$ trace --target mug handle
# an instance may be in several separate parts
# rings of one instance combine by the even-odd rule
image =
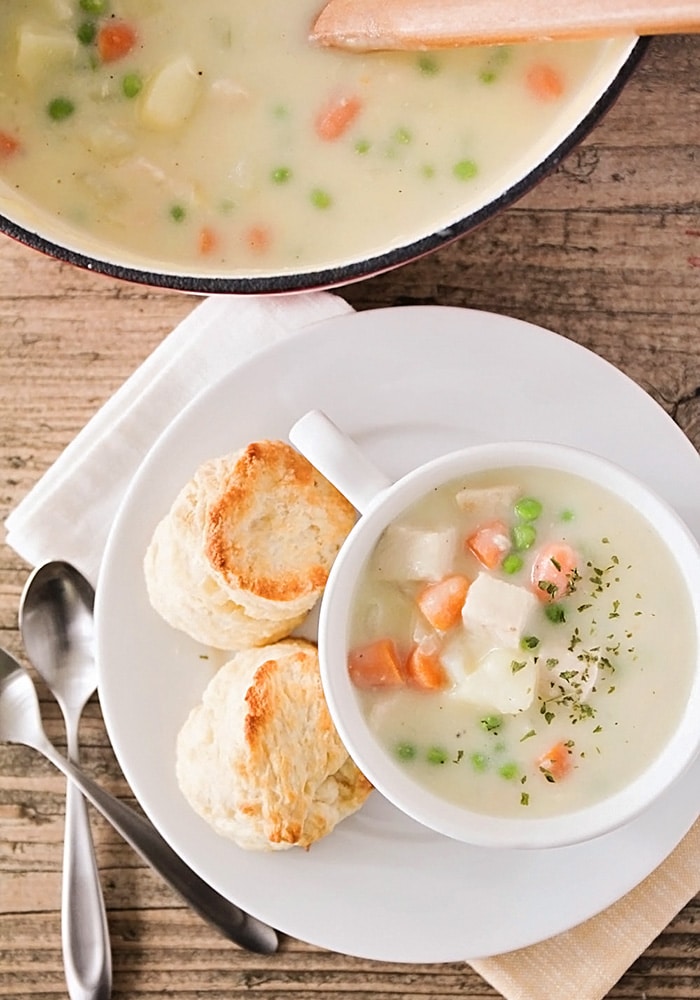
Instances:
[[[338,428],[323,411],[315,409],[308,412],[293,425],[288,434],[290,442],[327,479],[341,492],[360,513],[364,512],[376,497],[392,485],[392,481],[370,461],[353,439]]]

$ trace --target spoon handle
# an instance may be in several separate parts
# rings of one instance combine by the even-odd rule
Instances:
[[[530,41],[537,39],[567,39],[628,34],[654,34],[700,31],[700,14],[696,0],[544,0],[529,0],[525,3],[515,3],[511,0],[328,0],[313,25],[310,38],[323,45],[362,50],[437,48],[473,44],[497,44]]]
[[[111,996],[112,970],[109,931],[85,799],[74,783],[69,780],[66,791],[66,805],[62,895],[62,942],[65,974],[69,997],[73,1000],[106,1000]]]
[[[75,783],[85,796],[149,865],[204,919],[230,940],[249,950],[269,955],[278,949],[278,939],[275,930],[248,914],[217,892],[192,871],[173,850],[149,821],[106,791],[60,754],[48,740],[36,746],[53,764]]]

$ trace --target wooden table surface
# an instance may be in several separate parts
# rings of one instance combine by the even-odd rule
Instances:
[[[496,311],[546,326],[592,349],[626,372],[671,414],[697,447],[700,437],[700,36],[654,39],[646,57],[610,113],[552,175],[509,210],[440,252],[392,272],[345,288],[342,293],[357,310],[399,304],[435,303]],[[0,237],[0,517],[4,519],[98,408],[195,304],[193,297],[128,284],[75,269]],[[163,997],[229,1000],[247,994],[268,998],[459,998],[466,1000],[500,996],[465,963],[409,966],[347,958],[286,937],[277,956],[255,957],[228,944],[190,913],[98,816],[93,826],[112,933],[115,999]],[[60,945],[60,889],[64,796],[64,779],[32,751],[7,745],[0,748],[0,998],[66,997]],[[678,915],[609,993],[609,998],[700,998],[700,910],[697,898]],[[96,698],[85,713],[82,731],[85,768],[118,796],[134,801],[110,748]],[[23,658],[17,627],[18,599],[29,569],[7,545],[0,545],[0,644]],[[48,734],[62,747],[64,738],[57,708],[39,686]]]

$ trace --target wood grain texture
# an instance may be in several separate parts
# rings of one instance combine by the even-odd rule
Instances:
[[[551,328],[599,353],[640,383],[677,421],[697,447],[700,441],[700,38],[687,36],[654,40],[646,58],[605,120],[552,174],[508,211],[438,252],[395,271],[347,287],[341,292],[357,310],[416,302],[455,305],[501,312]],[[0,236],[0,518],[4,518],[99,407],[198,301],[191,297],[129,285],[56,262]],[[191,914],[97,816],[94,831],[112,932],[115,1000],[150,1000],[154,998],[233,1000],[244,995],[273,1000],[402,1000],[412,998],[483,1000],[499,996],[464,963],[410,966],[365,961],[323,951],[288,938],[273,958],[254,957],[226,943]],[[0,749],[0,998],[54,1000],[66,997],[60,947],[60,876],[63,826],[64,780],[32,751],[3,745]],[[700,900],[691,902],[610,991],[608,1000],[700,1000]],[[110,748],[97,702],[92,700],[82,723],[85,768],[111,791],[133,804],[133,798]],[[4,544],[0,548],[0,644],[22,657],[17,626],[17,602],[29,568]],[[38,684],[49,736],[61,747],[65,739],[58,710]]]

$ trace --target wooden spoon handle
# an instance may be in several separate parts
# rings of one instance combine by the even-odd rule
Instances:
[[[539,39],[568,39],[633,34],[640,35],[700,32],[700,0],[329,0],[313,25],[310,38],[323,45],[362,50],[443,48],[471,44],[488,44],[521,42]]]

